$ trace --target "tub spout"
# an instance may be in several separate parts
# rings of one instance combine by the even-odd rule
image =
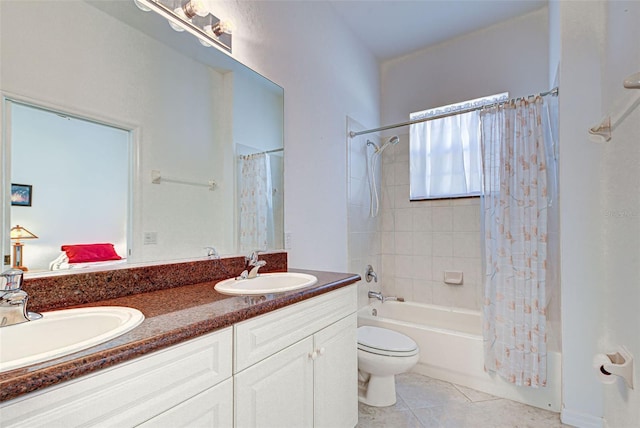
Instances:
[[[384,297],[381,292],[377,292],[373,291],[369,290],[371,291],[368,291],[368,298],[374,298],[384,302]]]
[[[374,298],[379,300],[383,303],[386,301],[394,301],[403,302],[406,300],[402,297],[390,296],[384,296],[381,292],[377,292],[373,291],[369,290],[371,291],[368,291],[368,297],[370,298]]]

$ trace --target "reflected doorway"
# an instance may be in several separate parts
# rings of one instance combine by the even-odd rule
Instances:
[[[12,200],[10,211],[10,227],[20,225],[38,237],[24,242],[22,261],[30,273],[75,268],[65,258],[66,254],[60,248],[65,245],[107,243],[112,245],[124,263],[129,253],[128,235],[130,231],[130,147],[132,138],[130,131],[34,106],[11,101],[8,106],[10,121],[7,144],[10,149],[10,177],[13,189],[19,189],[14,184],[29,186],[31,199],[29,205]]]

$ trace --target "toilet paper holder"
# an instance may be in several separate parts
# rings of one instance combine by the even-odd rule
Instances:
[[[599,368],[601,373],[607,376],[615,375],[623,378],[626,384],[630,389],[634,389],[633,382],[633,358],[630,352],[623,346],[619,346],[617,352],[605,354],[607,358],[610,362],[604,362]]]

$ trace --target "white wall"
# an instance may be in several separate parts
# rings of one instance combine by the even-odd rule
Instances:
[[[383,155],[383,197],[380,223],[382,264],[381,268],[383,289],[386,293],[421,302],[448,306],[479,309],[482,297],[479,198],[409,202],[409,144],[408,127],[387,131],[400,134],[400,143],[387,149]],[[386,124],[407,121],[410,113],[466,100],[508,91],[513,98],[548,90],[548,56],[549,46],[547,8],[525,15],[382,64],[382,122]],[[445,285],[443,279],[444,270],[464,271],[464,285]]]
[[[214,14],[233,20],[236,27],[233,38],[233,56],[281,86],[285,88],[285,231],[292,233],[292,247],[289,251],[289,264],[293,267],[347,271],[347,163],[346,120],[347,114],[368,127],[378,125],[379,101],[379,82],[376,60],[339,21],[328,2],[301,2],[243,1],[239,2],[210,2]]]
[[[603,160],[606,165],[604,185],[605,197],[605,217],[603,227],[606,232],[607,246],[603,249],[607,267],[604,338],[599,342],[602,350],[615,350],[618,345],[625,345],[635,357],[634,390],[630,390],[619,380],[616,385],[605,387],[604,416],[607,426],[614,427],[640,425],[640,371],[638,364],[640,357],[640,197],[637,185],[640,181],[640,106],[614,132],[612,141]],[[605,67],[603,85],[604,108],[615,111],[620,109],[619,105],[640,97],[640,89],[622,89],[620,82],[630,74],[640,72],[640,3],[636,1],[608,2],[607,25],[607,41],[605,47]]]
[[[560,193],[562,198],[561,219],[563,318],[563,392],[564,402],[563,421],[576,426],[593,427],[605,426],[616,427],[637,426],[640,421],[640,393],[625,388],[620,380],[614,385],[600,385],[590,364],[594,354],[612,351],[620,344],[627,346],[637,359],[640,352],[639,328],[640,280],[639,264],[640,230],[637,219],[640,215],[640,200],[637,189],[640,178],[640,152],[637,138],[640,133],[640,111],[636,110],[614,133],[611,143],[593,143],[587,136],[587,129],[595,124],[609,111],[616,110],[620,101],[639,96],[640,91],[622,89],[622,79],[640,69],[640,53],[636,44],[639,38],[640,6],[637,2],[560,2],[561,63],[560,84]],[[636,369],[635,382],[639,379]]]

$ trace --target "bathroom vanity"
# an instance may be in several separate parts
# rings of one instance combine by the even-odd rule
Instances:
[[[0,374],[1,399],[0,408],[1,427],[74,426],[209,426],[213,427],[304,426],[351,427],[357,423],[356,288],[357,275],[309,271],[302,271],[318,276],[318,283],[310,287],[276,296],[258,303],[247,303],[243,298],[217,295],[212,281],[93,303],[136,307],[145,314],[145,321],[134,330],[105,344],[59,359]],[[175,296],[183,298],[183,304],[176,307]]]

